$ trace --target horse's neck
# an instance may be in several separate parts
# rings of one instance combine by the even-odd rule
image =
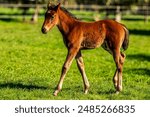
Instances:
[[[75,19],[68,15],[69,14],[64,13],[64,11],[60,10],[59,13],[59,20],[58,27],[60,31],[63,35],[67,35],[72,27],[76,21]]]

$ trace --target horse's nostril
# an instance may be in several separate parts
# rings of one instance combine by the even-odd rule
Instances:
[[[47,32],[46,33],[46,28],[42,28],[42,33],[46,34]]]

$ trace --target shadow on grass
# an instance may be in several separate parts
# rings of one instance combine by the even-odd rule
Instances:
[[[142,61],[146,61],[150,62],[150,55],[142,54],[133,54],[131,55],[127,55],[127,59],[134,59]]]
[[[29,90],[36,89],[40,89],[45,90],[49,88],[47,87],[42,86],[30,85],[26,85],[19,83],[3,83],[5,84],[0,84],[0,88],[11,88],[15,89],[13,88],[18,89],[25,89]]]
[[[15,18],[2,18],[1,16],[0,20],[6,22],[21,22],[19,19]]]
[[[130,18],[125,17],[121,19],[124,19],[122,20],[133,21],[143,21],[144,22],[145,21],[144,18],[139,18],[135,17],[134,19],[134,17]]]
[[[141,61],[145,61],[150,62],[150,55],[142,54],[131,54],[133,55],[129,55],[128,54],[127,59],[132,60],[137,60],[143,62]],[[133,73],[134,74],[142,75],[146,75],[150,76],[150,69],[145,67],[143,68],[136,68],[126,70],[129,71]]]
[[[111,94],[116,94],[115,88],[113,87],[115,89],[111,89],[106,91],[100,90],[102,91],[98,91],[98,94],[105,95],[111,95],[109,94],[113,95]]]
[[[134,69],[129,69],[126,71],[131,72],[132,72],[132,74],[140,75],[144,75],[145,77],[145,75],[150,76],[150,69],[146,68],[132,68]]]
[[[132,29],[132,31],[130,28],[129,32],[130,34],[139,35],[149,36],[150,34],[150,30],[146,30],[138,29],[140,30],[136,29]]]

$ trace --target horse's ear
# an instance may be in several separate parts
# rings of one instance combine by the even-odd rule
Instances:
[[[50,8],[52,5],[52,3],[50,2],[47,4],[47,8]]]
[[[56,12],[60,7],[61,3],[58,3],[58,4],[55,8]]]
[[[57,7],[58,5],[58,9],[61,5],[61,3],[58,3]]]

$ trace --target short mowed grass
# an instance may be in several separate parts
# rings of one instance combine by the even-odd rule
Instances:
[[[101,48],[99,48],[92,50],[86,50],[82,51],[83,56],[84,60],[86,73],[90,83],[90,89],[88,94],[86,96],[83,92],[83,84],[81,76],[77,68],[76,62],[74,61],[64,81],[63,89],[56,98],[53,93],[58,82],[60,77],[61,69],[66,57],[67,51],[63,43],[62,37],[60,33],[56,27],[51,30],[46,36],[41,33],[42,20],[41,20],[36,24],[25,23],[13,21],[0,21],[0,99],[10,99],[14,100],[19,99],[28,99],[32,100],[37,99],[60,100],[69,99],[94,100],[98,99],[105,100],[118,100],[139,99],[141,100],[146,99],[150,99],[150,23],[144,23],[144,21],[135,21],[129,20],[121,21],[130,29],[130,44],[128,50],[125,52],[127,56],[124,64],[123,79],[123,90],[118,96],[114,93],[115,91],[112,80],[115,70],[115,65],[112,56],[107,52]]]

